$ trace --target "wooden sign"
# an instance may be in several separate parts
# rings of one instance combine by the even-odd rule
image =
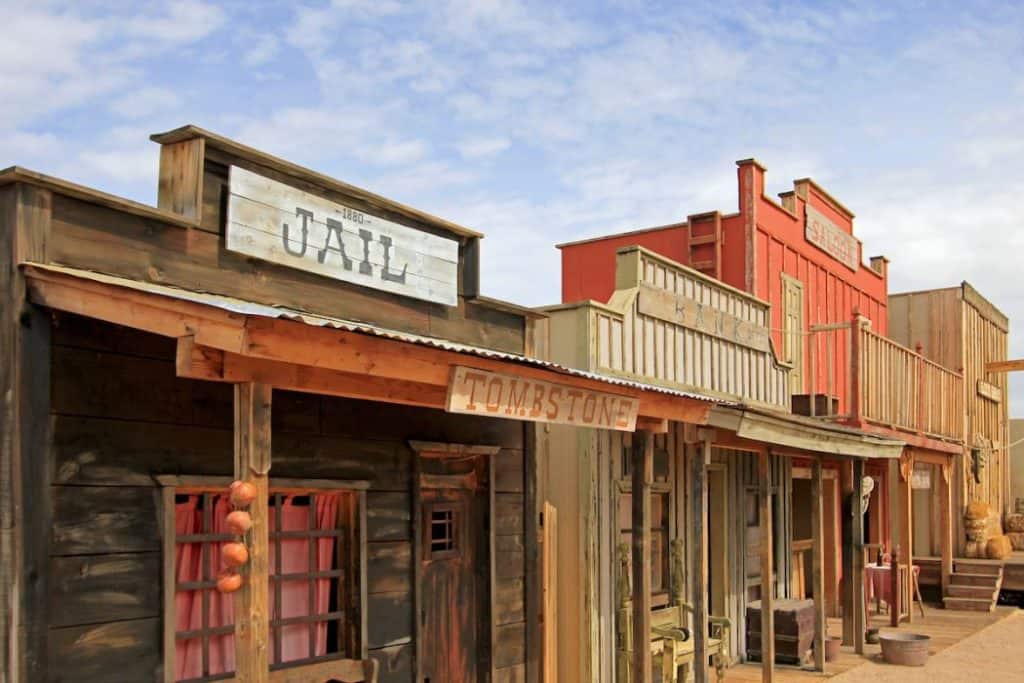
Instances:
[[[582,389],[575,387],[465,367],[455,366],[452,372],[447,393],[447,410],[452,413],[475,414],[501,418],[609,429],[620,431],[634,431],[639,413],[639,400],[631,397]]]
[[[927,467],[915,467],[912,474],[911,488],[915,490],[929,490],[932,488],[931,475],[931,468],[926,466]]]
[[[379,218],[232,165],[229,170],[229,195],[227,218],[227,249],[253,257],[351,283],[450,306],[457,305],[458,242]]]
[[[762,352],[768,352],[770,348],[770,331],[765,327],[754,324],[718,309],[685,296],[643,284],[638,295],[638,311],[642,314],[657,318]]]
[[[859,243],[853,236],[843,230],[824,215],[809,204],[805,204],[806,219],[805,236],[808,241],[841,262],[852,270],[857,271],[860,265]]]
[[[991,401],[998,403],[1002,402],[1002,391],[999,387],[984,380],[977,380],[977,393],[982,397]]]

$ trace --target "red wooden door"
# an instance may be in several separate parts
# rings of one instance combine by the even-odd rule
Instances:
[[[422,587],[422,665],[423,683],[474,683],[477,679],[477,622],[479,602],[475,572],[476,559],[479,555],[476,534],[470,532],[473,516],[473,491],[458,489],[421,489],[423,550]]]

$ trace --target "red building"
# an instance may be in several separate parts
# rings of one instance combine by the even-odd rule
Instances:
[[[774,198],[765,195],[765,167],[752,158],[737,162],[738,211],[691,214],[682,222],[559,245],[562,256],[562,303],[590,300],[606,303],[615,289],[615,263],[617,250],[637,244],[756,296],[771,305],[772,342],[778,359],[789,367],[793,411],[892,436],[908,443],[898,467],[879,460],[866,468],[874,483],[865,543],[901,544],[904,561],[911,550],[910,474],[917,463],[949,468],[952,456],[963,449],[963,377],[888,339],[888,259],[877,255],[866,262],[853,227],[854,213],[809,177],[795,181],[793,189]],[[944,588],[951,568],[952,538],[947,514],[942,531],[942,581]],[[830,523],[839,540],[838,496]],[[842,473],[844,491],[855,490],[848,471]],[[837,582],[839,557],[827,568]],[[791,505],[801,507],[796,496]]]

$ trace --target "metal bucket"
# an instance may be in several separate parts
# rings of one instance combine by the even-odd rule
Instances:
[[[880,638],[882,658],[888,663],[909,666],[924,666],[929,656],[930,637],[921,634],[894,632],[882,634]]]

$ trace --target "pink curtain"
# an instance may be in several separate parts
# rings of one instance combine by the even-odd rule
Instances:
[[[313,611],[309,603],[309,582],[303,581],[283,581],[281,618],[327,613],[330,608],[330,578],[314,580]],[[200,638],[176,641],[175,679],[184,680],[202,676],[202,642]],[[178,591],[175,595],[177,632],[202,629],[202,597],[200,591]],[[176,578],[178,583],[203,580],[201,543],[177,543],[175,549]],[[295,624],[281,627],[283,662],[310,657],[309,624]],[[234,671],[234,650],[233,633],[210,637],[209,654],[209,675]],[[175,505],[175,535],[202,533],[203,513],[199,508],[200,495],[190,495],[185,502]],[[309,572],[309,539],[282,539],[282,574]],[[212,628],[234,624],[232,596],[209,590],[208,595],[209,606],[208,627]],[[316,495],[315,528],[319,530],[336,528],[340,494]],[[285,499],[281,509],[282,531],[303,531],[309,528],[309,506],[295,506],[292,496]],[[335,537],[316,538],[315,571],[328,571],[334,567]],[[212,519],[213,533],[227,533],[224,520],[232,508],[225,495],[211,497],[213,504]],[[313,657],[327,654],[327,622],[318,622],[315,627]],[[208,578],[214,579],[223,568],[220,555],[221,543],[210,543]],[[271,542],[269,564],[271,574],[277,574],[276,545]],[[270,587],[270,609],[273,617],[276,604],[276,593],[272,581]],[[271,632],[271,661],[276,662],[276,641]],[[270,530],[275,531],[277,517],[271,507]]]
[[[324,578],[313,581],[313,609],[310,608],[309,581],[303,580],[281,582],[282,604],[280,619],[327,613],[330,607],[330,578]],[[310,569],[309,539],[283,539],[281,543],[282,556],[281,574],[290,574],[331,570],[334,565],[335,537],[316,538],[315,567]],[[301,623],[284,626],[280,629],[282,662],[310,657],[310,630],[308,624]],[[337,528],[339,494],[316,494],[315,528],[319,530]],[[281,507],[282,531],[308,530],[310,524],[308,506],[293,505],[293,496],[288,496]],[[327,622],[318,622],[315,627],[313,656],[321,656],[327,653]],[[271,573],[277,573],[276,547],[271,543],[270,558]],[[272,583],[270,599],[271,615],[275,614],[276,596]],[[276,636],[272,633],[271,648],[271,661],[276,661]],[[276,516],[271,513],[271,530],[275,530]]]
[[[176,591],[176,630],[180,632],[202,629],[202,591]],[[176,573],[177,583],[202,581],[202,543],[179,543],[175,549]],[[176,642],[176,680],[183,680],[202,676],[202,642],[200,637]],[[209,675],[234,671],[234,651],[233,634],[211,636],[209,646]],[[185,502],[176,505],[176,535],[203,532],[203,512],[199,508],[200,495],[190,495]],[[232,596],[211,590],[206,593],[209,604],[208,628],[232,625],[234,620]],[[231,507],[226,495],[211,496],[213,509],[211,520],[213,533],[227,533],[225,519]],[[215,579],[224,566],[221,561],[221,543],[211,543],[208,552],[208,579]]]

